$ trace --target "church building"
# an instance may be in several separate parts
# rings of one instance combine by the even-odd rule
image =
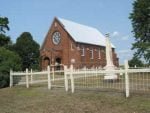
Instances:
[[[105,36],[101,33],[95,28],[80,24],[75,22],[60,18],[55,17],[45,38],[40,50],[41,64],[41,68],[45,70],[48,65],[57,65],[61,64],[68,65],[72,64],[77,68],[82,68],[86,66],[87,68],[96,67],[103,67],[106,65],[106,61],[105,54],[106,56],[105,49]],[[119,63],[118,62],[117,54],[115,52],[115,46],[111,43],[112,48],[112,52],[113,64],[118,67]]]

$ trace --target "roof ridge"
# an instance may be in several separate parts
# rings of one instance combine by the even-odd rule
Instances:
[[[62,20],[70,22],[76,24],[86,27],[97,30],[98,32],[98,29],[94,27],[83,24],[81,24],[77,22],[75,22],[71,20],[66,19],[59,17],[56,18],[61,21]]]
[[[80,42],[88,43],[102,46],[106,46],[105,40],[105,36],[96,28],[89,26],[85,25],[69,20],[63,18],[57,17],[58,21],[62,24],[64,28],[72,37],[75,41]],[[111,42],[112,47],[115,48],[115,47]]]

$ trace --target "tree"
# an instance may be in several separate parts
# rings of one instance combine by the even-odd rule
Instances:
[[[26,70],[24,69],[29,68],[38,69],[39,67],[39,47],[40,47],[38,43],[33,40],[32,36],[29,32],[25,32],[23,33],[18,37],[15,46],[14,44],[14,49],[20,56],[22,60],[22,70]]]
[[[132,67],[136,66],[137,67],[143,67],[144,66],[143,62],[136,57],[134,57],[130,60],[129,61],[129,66]]]
[[[5,35],[5,33],[6,31],[4,30],[9,30],[9,25],[8,27],[9,21],[7,17],[0,17],[0,47],[7,46],[10,44],[11,44],[11,42],[10,37]]]
[[[137,50],[136,51],[134,55],[134,56],[140,58],[144,58],[150,65],[150,1],[148,0],[136,0],[135,2],[134,0],[133,7],[133,12],[131,13],[129,18],[131,19],[133,28],[133,31],[135,39],[135,43],[133,43],[132,48],[133,49]]]
[[[16,53],[6,49],[7,48],[1,47],[0,48],[0,88],[4,87],[9,86],[9,75],[10,69],[12,69],[16,71],[20,70],[21,68],[21,58]]]
[[[0,34],[0,47],[4,47],[5,45],[5,47],[10,45],[11,43],[10,37],[3,34]]]
[[[9,30],[8,24],[9,24],[8,18],[4,17],[5,18],[0,17],[0,88],[6,87],[9,86],[9,75],[10,69],[16,70],[16,71],[21,69],[21,59],[17,53],[10,51],[12,50],[11,46],[12,48],[12,43],[10,37],[5,35],[6,31],[4,30]]]
[[[5,33],[5,30],[9,30],[9,25],[8,27],[9,21],[7,17],[0,17],[0,33]]]

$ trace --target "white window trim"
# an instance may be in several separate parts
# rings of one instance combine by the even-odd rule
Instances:
[[[80,47],[78,45],[77,50],[80,50]]]
[[[93,49],[90,50],[91,54],[90,59],[94,59]]]
[[[98,53],[98,59],[101,59],[101,50],[99,48]]]
[[[82,51],[81,56],[85,56],[85,51],[84,47],[82,47],[81,51],[81,53]]]
[[[73,45],[71,42],[71,51],[73,51],[74,50]]]
[[[54,26],[57,27],[57,22],[56,23],[55,21]]]

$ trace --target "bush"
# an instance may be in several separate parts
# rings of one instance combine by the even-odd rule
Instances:
[[[132,67],[136,66],[137,67],[143,67],[144,65],[142,61],[138,58],[137,57],[133,57],[130,61],[129,59],[129,66]]]
[[[16,53],[6,49],[7,48],[0,47],[0,88],[1,88],[9,86],[9,75],[10,69],[12,69],[16,71],[19,70],[21,70],[21,60],[19,56],[19,55],[16,54]]]
[[[9,85],[9,75],[6,75],[0,74],[0,88],[8,87]]]

